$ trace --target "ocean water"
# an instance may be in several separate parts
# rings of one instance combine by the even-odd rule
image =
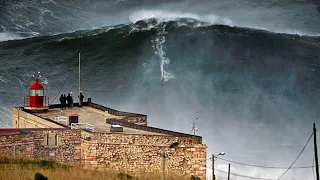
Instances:
[[[190,134],[192,121],[197,117],[196,124],[199,130],[197,134],[203,136],[203,143],[208,146],[208,158],[222,151],[226,153],[222,158],[244,163],[266,166],[289,167],[302,149],[312,132],[312,122],[319,123],[320,113],[320,24],[319,0],[301,1],[295,0],[275,1],[209,1],[205,0],[169,1],[129,1],[125,0],[105,1],[94,0],[80,1],[55,0],[29,1],[0,1],[0,127],[11,127],[11,107],[16,106],[23,106],[23,98],[28,92],[28,88],[34,80],[36,74],[45,87],[45,94],[50,97],[52,103],[58,103],[56,96],[61,93],[78,92],[77,58],[81,43],[82,57],[82,90],[86,96],[90,95],[94,102],[117,109],[147,114],[149,125]],[[252,167],[231,163],[232,173],[261,178],[278,179],[286,169],[272,169]],[[287,180],[298,179],[308,180],[314,178],[312,168],[290,169],[281,179]],[[313,145],[311,141],[293,166],[313,166]],[[227,171],[228,162],[220,159],[214,162],[217,170]],[[218,171],[214,173],[221,179],[226,178],[228,174]],[[207,175],[211,175],[211,163],[209,159]],[[231,179],[247,179],[232,174]],[[163,86],[161,79],[166,80]]]

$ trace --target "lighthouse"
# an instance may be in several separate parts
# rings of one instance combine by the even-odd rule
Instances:
[[[47,99],[44,95],[44,88],[39,82],[39,80],[36,76],[35,80],[35,84],[34,82],[29,88],[29,95],[24,98],[24,109],[27,109],[33,111],[45,111],[49,109],[49,96]]]

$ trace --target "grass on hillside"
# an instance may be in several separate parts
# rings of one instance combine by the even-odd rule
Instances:
[[[140,173],[137,177],[133,177],[122,173],[118,173],[109,171],[103,171],[87,170],[57,163],[43,160],[32,160],[12,159],[0,157],[0,180],[35,180],[35,173],[41,173],[50,180],[68,180],[72,179],[77,180],[92,180],[90,179],[99,180],[156,180],[161,179],[161,174],[145,173]],[[176,175],[167,175],[166,180],[190,180],[190,175],[189,177]]]

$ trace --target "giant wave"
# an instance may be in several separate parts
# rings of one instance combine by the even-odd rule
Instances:
[[[128,18],[129,22],[125,24],[121,24],[109,26],[107,27],[110,29],[125,25],[133,28],[132,30],[136,30],[134,28],[138,28],[137,30],[144,30],[135,25],[143,24],[140,22],[145,22],[146,26],[145,28],[149,29],[160,23],[175,22],[177,26],[183,26],[202,27],[218,25],[227,26],[232,28],[243,29],[250,29],[254,31],[265,31],[270,33],[306,36],[319,37],[320,34],[311,33],[303,32],[299,30],[293,29],[288,29],[268,28],[257,26],[251,26],[248,24],[238,23],[233,21],[229,18],[220,16],[214,14],[204,15],[200,15],[193,13],[188,13],[176,12],[160,10],[140,10],[132,13]],[[19,39],[31,37],[36,37],[46,35],[51,35],[64,34],[64,32],[58,33],[53,33],[49,31],[41,33],[36,30],[32,31],[6,31],[2,32],[0,38],[0,42],[3,41],[15,39]],[[95,31],[101,29],[105,29],[104,27],[98,28],[96,26],[92,27],[86,31]]]
[[[299,33],[246,26],[230,19],[215,15],[209,18],[193,13],[183,13],[168,11],[153,11],[143,10],[130,14],[129,22],[91,28],[75,28],[84,30],[52,31],[48,25],[43,30],[50,33],[23,36],[18,33],[3,34],[4,41],[0,43],[0,120],[1,126],[11,127],[11,107],[23,105],[23,96],[27,94],[29,85],[33,80],[32,73],[41,72],[41,80],[44,84],[46,93],[53,101],[61,87],[61,93],[76,91],[78,83],[78,77],[74,70],[77,65],[77,57],[80,47],[82,51],[82,89],[85,95],[91,95],[94,102],[122,110],[147,114],[150,125],[189,133],[193,117],[198,117],[197,125],[199,129],[198,133],[204,137],[204,143],[208,144],[209,151],[227,151],[229,159],[257,164],[285,166],[292,162],[292,158],[309,135],[311,122],[319,118],[319,105],[320,38],[309,33]],[[278,178],[282,171],[269,171],[244,168],[233,164],[233,172],[261,177]],[[305,178],[306,170],[288,172],[288,176]],[[307,154],[299,159],[302,166],[308,164],[313,157]],[[218,167],[223,169],[226,164],[218,160]],[[161,75],[167,80],[166,85],[161,84]],[[312,153],[312,147],[305,150]],[[33,32],[37,32],[36,26]]]

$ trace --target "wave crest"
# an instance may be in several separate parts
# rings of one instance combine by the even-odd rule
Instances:
[[[13,40],[17,39],[21,39],[24,38],[20,36],[12,33],[5,33],[1,32],[3,33],[0,32],[0,42],[5,41]]]
[[[232,27],[236,27],[248,29],[267,31],[271,33],[280,34],[297,35],[302,36],[319,37],[320,35],[320,34],[312,34],[300,31],[296,29],[279,29],[275,28],[271,29],[258,26],[251,26],[247,24],[240,24],[235,22],[231,19],[228,17],[224,17],[216,15],[217,14],[200,15],[193,13],[176,12],[161,10],[142,10],[134,12],[130,15],[129,20],[133,23],[135,23],[139,21],[150,19],[155,19],[161,22],[176,21],[181,24],[178,25],[186,25],[181,22],[178,21],[181,19],[192,19],[198,21],[199,21],[197,27],[203,26],[218,25],[224,25]]]
[[[160,22],[167,21],[175,21],[181,19],[192,19],[206,23],[211,24],[209,25],[219,24],[231,26],[235,26],[234,25],[231,19],[224,17],[218,16],[214,14],[206,15],[207,16],[202,16],[192,13],[174,12],[159,10],[139,10],[141,11],[134,12],[129,18],[131,22],[135,23],[142,20],[151,19],[156,19],[160,21]]]

